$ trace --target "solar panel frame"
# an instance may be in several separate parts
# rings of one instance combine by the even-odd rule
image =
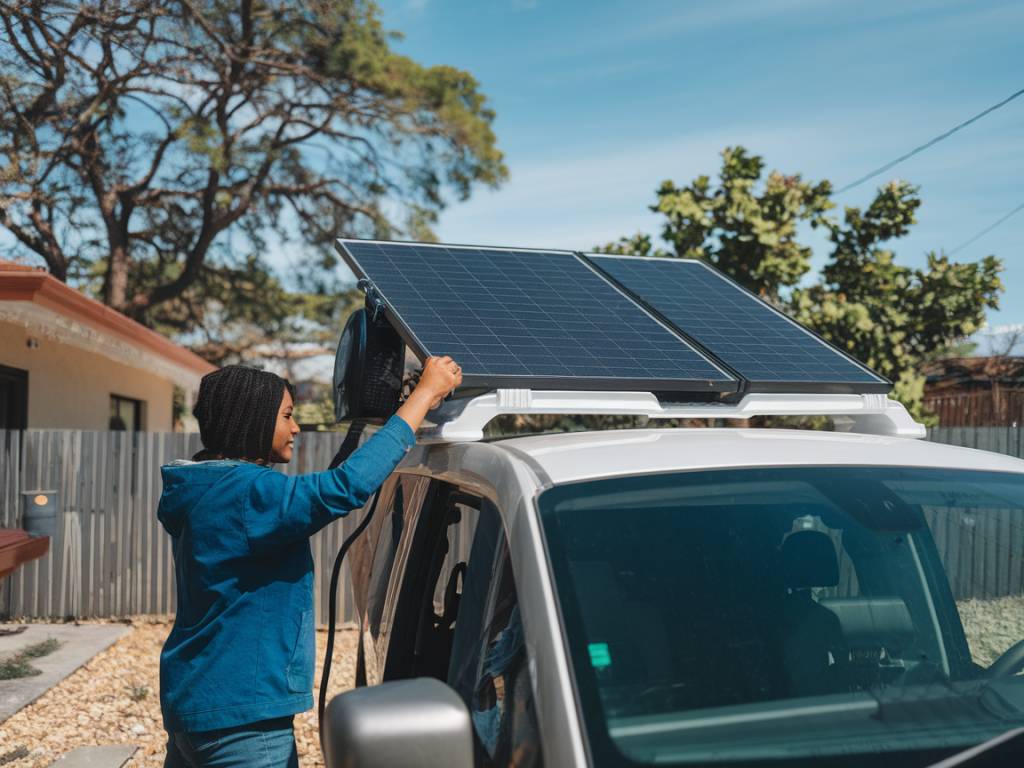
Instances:
[[[492,246],[388,241],[367,239],[341,238],[336,241],[336,249],[356,276],[368,284],[368,288],[380,300],[385,316],[409,347],[421,360],[433,353],[407,322],[384,292],[380,291],[356,254],[349,250],[348,244],[476,250],[516,253],[556,254],[569,257],[597,278],[604,286],[635,307],[638,314],[660,327],[683,348],[687,348],[711,368],[719,372],[721,379],[695,379],[648,377],[623,378],[608,376],[477,374],[464,372],[462,387],[558,389],[596,391],[647,391],[671,393],[687,393],[700,397],[732,394],[739,390],[741,381],[715,358],[707,355],[659,318],[653,315],[631,295],[605,276],[577,252],[557,249],[513,248]]]
[[[610,281],[629,294],[644,308],[682,336],[695,347],[730,371],[742,381],[740,392],[812,394],[886,394],[892,390],[892,383],[852,356],[835,346],[813,331],[782,312],[759,296],[702,260],[580,252],[581,257],[590,263]],[[867,381],[764,380],[749,377],[709,346],[675,322],[652,302],[601,267],[601,260],[633,260],[675,264],[679,268],[702,268],[744,296],[833,353],[873,380]]]

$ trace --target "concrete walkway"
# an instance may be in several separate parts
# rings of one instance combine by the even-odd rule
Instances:
[[[137,749],[135,745],[107,745],[109,746],[81,747],[70,751],[50,764],[50,768],[120,768],[130,759]]]
[[[0,722],[4,721],[68,676],[96,655],[107,648],[127,633],[131,628],[121,624],[30,624],[25,631],[12,635],[0,635],[0,658],[8,658],[28,646],[53,638],[61,641],[61,646],[52,653],[40,658],[30,660],[30,664],[41,671],[40,675],[0,681]],[[0,624],[0,628],[14,626]]]

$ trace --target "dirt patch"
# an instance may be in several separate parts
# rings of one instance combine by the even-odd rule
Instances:
[[[0,760],[5,768],[44,768],[61,755],[75,747],[122,743],[138,745],[140,749],[127,765],[154,768],[164,765],[166,734],[162,726],[159,699],[159,653],[171,627],[171,619],[138,617],[131,620],[132,631],[31,704],[0,724]],[[354,680],[356,631],[349,629],[337,632],[332,666],[331,695],[350,688]],[[295,716],[296,739],[302,768],[322,766],[315,709]],[[321,663],[328,633],[320,630],[317,634],[317,668],[315,677],[314,700],[318,697]]]

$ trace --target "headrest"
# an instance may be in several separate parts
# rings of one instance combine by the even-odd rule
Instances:
[[[838,561],[832,539],[826,534],[819,531],[799,531],[788,536],[783,543],[781,551],[783,574],[785,586],[792,589],[804,589],[812,587],[835,587],[839,581],[839,572]]]
[[[822,600],[820,604],[832,611],[839,619],[845,639],[851,648],[885,646],[889,648],[903,648],[913,643],[915,636],[914,624],[904,601],[898,597],[876,597],[872,598],[835,598]]]

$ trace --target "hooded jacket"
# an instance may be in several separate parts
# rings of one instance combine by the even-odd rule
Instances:
[[[160,656],[160,697],[165,729],[169,731],[205,731],[295,714],[311,708],[315,649],[312,558],[308,538],[334,520],[365,504],[415,442],[412,430],[400,417],[395,416],[335,470],[290,477],[264,466],[236,460],[173,463],[162,467],[163,491],[156,515],[172,538],[177,594],[176,620]]]

